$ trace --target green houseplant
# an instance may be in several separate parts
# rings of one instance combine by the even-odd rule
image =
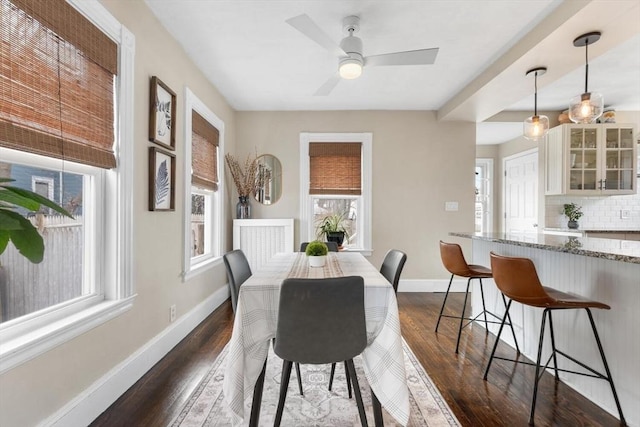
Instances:
[[[349,240],[349,234],[346,225],[347,217],[345,213],[333,213],[321,218],[316,228],[316,237],[319,239],[323,237],[328,241],[336,242],[339,247],[343,244],[345,238]]]
[[[31,212],[38,212],[43,205],[71,218],[73,217],[67,211],[55,203],[31,191],[7,185],[14,179],[0,178],[0,254],[4,253],[10,240],[19,252],[19,253],[33,263],[40,263],[44,255],[44,240],[32,223],[16,210],[19,208],[23,208]]]
[[[568,227],[571,229],[577,229],[579,225],[578,221],[583,215],[583,213],[580,206],[573,203],[563,204],[563,211],[564,215],[568,218]]]
[[[328,253],[328,249],[327,245],[323,242],[316,240],[309,243],[306,248],[305,253],[308,257],[310,267],[323,267],[326,261],[326,257]]]

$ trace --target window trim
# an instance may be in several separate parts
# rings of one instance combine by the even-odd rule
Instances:
[[[362,191],[360,204],[363,210],[362,219],[363,247],[348,250],[361,252],[364,256],[369,256],[373,253],[372,242],[372,145],[373,140],[372,133],[320,133],[300,132],[300,237],[301,241],[315,240],[315,233],[310,218],[312,210],[313,199],[319,195],[309,195],[310,175],[309,146],[310,142],[334,142],[338,143],[357,142],[362,142]],[[329,196],[341,198],[343,196]]]
[[[183,228],[183,268],[182,277],[184,282],[222,262],[222,253],[225,234],[223,225],[224,213],[224,198],[222,194],[224,186],[224,175],[221,160],[224,156],[225,129],[224,122],[203,103],[189,88],[185,86],[184,135],[185,144],[184,157],[184,205]],[[192,154],[191,150],[192,130],[192,111],[195,111],[212,125],[218,129],[219,137],[217,158],[218,166],[218,191],[209,191],[198,189],[198,193],[210,197],[213,205],[211,235],[211,253],[191,257],[191,227],[190,214],[191,210],[192,180],[191,162]]]
[[[116,130],[115,135],[117,143],[115,149],[118,160],[118,169],[102,171],[104,179],[95,184],[101,186],[103,200],[95,200],[95,220],[104,224],[104,234],[98,233],[93,238],[104,243],[96,257],[95,273],[104,280],[96,298],[87,298],[50,311],[56,315],[54,319],[46,318],[47,323],[43,325],[43,316],[0,328],[0,374],[42,354],[118,316],[131,308],[135,299],[133,247],[134,119],[134,77],[135,36],[114,18],[98,0],[66,0],[119,45],[119,70],[116,82]]]

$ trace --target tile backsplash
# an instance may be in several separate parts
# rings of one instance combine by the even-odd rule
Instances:
[[[635,195],[592,197],[562,196],[546,196],[545,215],[545,227],[550,228],[567,228],[567,219],[563,213],[563,204],[572,202],[582,206],[583,217],[579,220],[580,229],[587,230],[640,230],[640,193]],[[622,211],[628,211],[628,218],[622,218]],[[640,178],[637,183],[640,185]]]

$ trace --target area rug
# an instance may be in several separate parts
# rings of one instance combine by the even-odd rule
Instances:
[[[294,369],[291,378],[281,425],[289,427],[314,426],[333,426],[338,427],[361,426],[355,399],[349,399],[343,363],[337,365],[332,392],[327,389],[330,372],[330,365],[301,365],[304,395],[300,397]],[[225,347],[206,376],[194,391],[182,410],[171,425],[177,427],[232,426],[231,417],[222,392],[227,347]],[[413,427],[432,426],[436,427],[460,425],[441,395],[407,344],[403,340],[403,346],[407,379],[409,390],[411,410],[409,425]],[[260,425],[268,426],[273,424],[278,399],[282,362],[270,349],[268,358],[260,418]],[[359,357],[354,360],[369,425],[374,425],[369,387]],[[384,426],[398,426],[394,419],[388,415],[383,407]],[[246,418],[243,425],[248,425],[251,402],[250,397],[245,403]]]

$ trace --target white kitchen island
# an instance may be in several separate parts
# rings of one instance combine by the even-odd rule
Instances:
[[[472,262],[490,267],[490,251],[506,256],[531,258],[544,285],[611,305],[611,310],[592,310],[625,417],[629,426],[640,426],[640,242],[611,239],[585,238],[538,234],[472,233],[455,233],[449,235],[472,239]],[[604,371],[585,310],[555,311],[553,319],[557,347],[597,370]],[[510,313],[520,348],[527,358],[535,361],[542,310],[513,303]],[[615,416],[619,417],[608,382],[602,380],[566,373],[559,375],[564,382]],[[484,289],[487,309],[499,315],[504,314],[504,306],[498,290],[493,281],[487,280]],[[473,316],[481,312],[482,306],[479,293],[472,292]],[[576,365],[563,358],[558,358],[560,368],[579,370]],[[503,330],[501,339],[513,346],[513,336]],[[544,361],[550,354],[549,341],[545,338]],[[498,325],[490,325],[490,330],[497,335]],[[511,363],[497,360],[493,363]]]

